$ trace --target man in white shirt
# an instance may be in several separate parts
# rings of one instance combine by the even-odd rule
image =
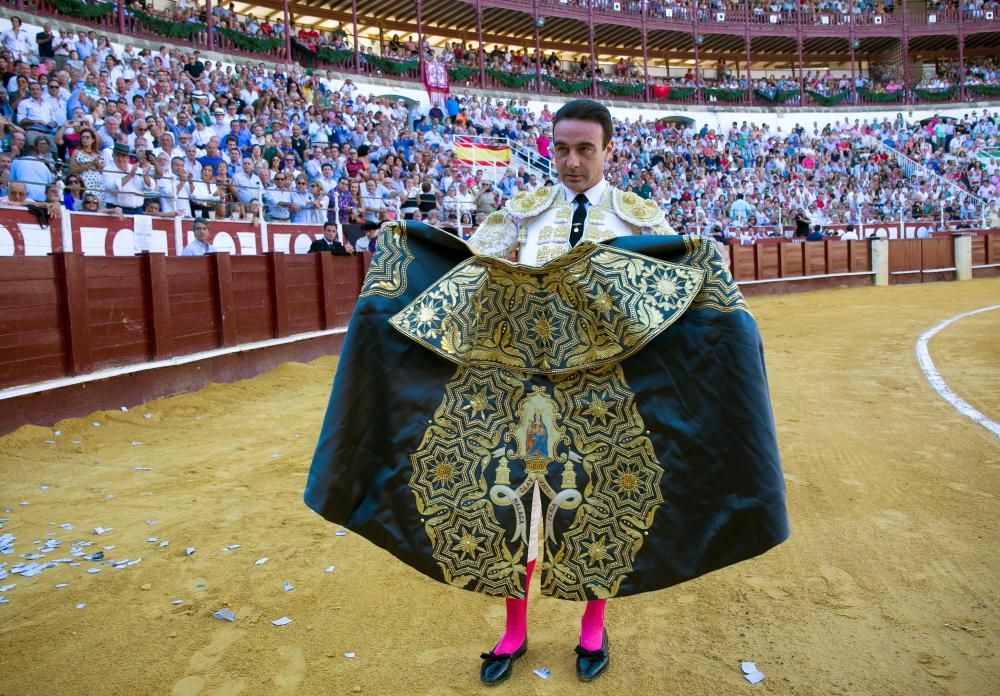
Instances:
[[[177,157],[170,160],[170,171],[161,176],[157,182],[161,212],[169,214],[178,214],[182,217],[188,218],[192,216],[190,201],[193,188],[193,180],[191,174],[185,170],[183,158]]]
[[[152,166],[149,162],[137,163],[130,163],[130,149],[123,143],[116,143],[112,149],[113,165],[104,175],[104,183],[107,194],[107,207],[112,208],[118,207],[126,214],[142,214],[144,199],[146,192],[155,190],[152,177]]]
[[[248,157],[242,160],[240,169],[233,178],[233,182],[236,186],[237,199],[243,204],[246,205],[253,201],[258,199],[258,193],[262,188],[262,183],[260,178],[254,171],[254,165],[253,160]]]
[[[68,120],[67,111],[67,98],[63,95],[63,91],[58,80],[54,74],[50,74],[45,77],[46,90],[42,99],[49,106],[51,117],[56,126],[60,126]]]
[[[28,145],[33,145],[35,140],[39,138],[47,138],[54,151],[55,145],[52,135],[56,127],[56,123],[49,104],[42,99],[42,86],[37,82],[29,84],[29,97],[21,100],[18,105],[16,114],[17,122],[26,132],[26,141]]]

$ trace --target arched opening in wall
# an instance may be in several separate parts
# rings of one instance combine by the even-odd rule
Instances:
[[[679,126],[685,128],[695,127],[695,120],[689,117],[680,115],[669,115],[657,119],[655,122],[666,127],[674,127]]]

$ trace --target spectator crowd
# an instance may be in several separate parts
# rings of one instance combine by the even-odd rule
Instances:
[[[457,137],[508,138],[546,162],[551,135],[549,107],[534,112],[527,102],[453,93],[443,104],[427,107],[364,93],[351,81],[327,72],[205,60],[199,51],[160,46],[158,50],[117,45],[93,31],[72,34],[45,24],[41,32],[27,32],[16,18],[0,37],[0,202],[30,201],[73,210],[304,223],[373,224],[399,218],[422,219],[468,236],[481,220],[516,192],[553,184],[541,168],[512,167],[496,178],[454,156]],[[1000,171],[981,156],[1000,149],[1000,114],[982,109],[956,119],[934,118],[919,122],[900,113],[893,120],[845,119],[826,127],[797,125],[790,132],[743,120],[723,129],[638,119],[617,122],[608,177],[613,184],[658,202],[678,232],[754,236],[803,220],[815,225],[943,218],[955,226],[996,219],[1000,203]],[[968,72],[976,79],[996,80],[996,64],[986,61]],[[400,56],[416,48],[409,42],[393,39]],[[502,66],[510,54],[502,51],[490,58]]]

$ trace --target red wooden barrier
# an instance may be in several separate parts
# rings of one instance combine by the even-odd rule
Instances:
[[[115,367],[279,337],[346,326],[361,288],[366,257],[333,257],[327,254],[291,256],[275,252],[262,256],[231,256],[224,254],[181,258],[146,252],[139,256],[108,257],[59,252],[44,258],[0,258],[0,388],[33,383]]]

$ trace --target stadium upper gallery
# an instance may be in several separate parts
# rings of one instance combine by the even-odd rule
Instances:
[[[620,0],[418,0],[414,4],[387,0],[269,0],[252,4],[186,0],[127,1],[122,3],[75,0],[15,0],[10,10],[66,22],[107,34],[130,36],[190,49],[221,52],[235,60],[295,61],[305,67],[404,81],[421,81],[423,63],[441,62],[448,71],[451,85],[546,97],[583,96],[630,103],[641,102],[669,110],[678,105],[824,107],[931,105],[967,100],[987,100],[1000,94],[994,60],[1000,52],[1000,5],[993,0],[899,2],[895,0],[726,1]]]

